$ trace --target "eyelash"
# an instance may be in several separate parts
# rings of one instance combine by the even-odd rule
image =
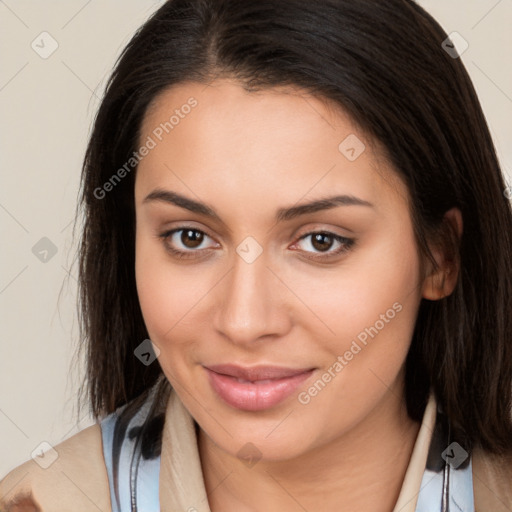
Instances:
[[[341,244],[339,248],[332,252],[320,253],[316,253],[320,256],[305,256],[309,259],[319,261],[324,261],[335,257],[349,251],[355,245],[355,239],[344,237],[328,231],[318,230],[320,231],[311,231],[301,236],[298,241],[305,239],[313,235],[320,234],[326,235],[330,237],[335,241]],[[188,230],[203,234],[210,238],[212,238],[205,232],[196,228],[187,226],[181,226],[181,227],[159,234],[158,237],[161,238],[167,251],[175,257],[179,259],[188,259],[196,257],[193,255],[201,250],[194,250],[182,251],[171,247],[167,242],[167,241],[173,234]]]

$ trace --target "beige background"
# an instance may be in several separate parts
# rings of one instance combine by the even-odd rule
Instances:
[[[89,417],[76,418],[74,407],[80,368],[73,356],[77,342],[75,245],[72,240],[72,226],[78,189],[81,162],[92,120],[107,77],[116,57],[139,25],[162,2],[146,0],[68,0],[56,1],[0,0],[0,130],[0,163],[2,171],[0,193],[0,224],[2,244],[2,263],[0,270],[1,355],[0,360],[0,476],[29,457],[42,442],[55,444],[92,423]],[[448,33],[458,31],[470,45],[462,57],[477,89],[508,179],[512,184],[512,63],[509,55],[512,44],[512,0],[425,0],[420,2],[443,26]],[[31,250],[44,236],[50,240],[58,252],[44,263]],[[39,35],[46,30],[58,44],[57,50],[45,60],[30,46],[39,44],[39,52],[51,50],[51,38]],[[42,49],[41,37],[47,38]]]

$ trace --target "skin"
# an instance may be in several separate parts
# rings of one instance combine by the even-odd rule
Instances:
[[[142,311],[150,337],[160,351],[159,360],[162,370],[199,426],[198,444],[211,512],[338,510],[358,510],[391,511],[397,499],[420,424],[409,419],[404,402],[404,366],[421,298],[436,300],[452,292],[458,269],[434,248],[439,270],[435,273],[427,264],[424,278],[412,227],[408,190],[371,140],[339,109],[296,89],[271,89],[250,93],[232,79],[217,79],[209,85],[184,82],[162,93],[151,105],[141,127],[141,142],[193,95],[199,104],[173,128],[139,164],[135,185],[136,227],[136,280]],[[224,363],[317,368],[311,377],[289,398],[266,411],[242,411],[229,406],[212,390],[203,366]],[[358,334],[374,324],[397,302],[402,308],[307,405],[299,402],[297,394],[308,389],[349,347]],[[354,195],[374,206],[343,205],[275,223],[275,210],[338,194]],[[143,201],[155,188],[169,190],[210,206],[221,220],[216,220],[163,201]],[[313,245],[313,237],[300,237],[320,230],[356,240],[344,253],[329,257],[341,244],[329,238],[324,248]],[[355,161],[349,161],[337,147],[349,134],[355,134],[367,147]],[[256,260],[248,264],[235,250],[250,235],[263,250]],[[158,235],[184,226],[206,232],[200,245],[179,232],[165,240]],[[250,441],[262,455],[251,468],[236,453]],[[460,233],[461,223],[457,210],[446,216]],[[169,252],[169,247],[188,252],[189,257],[180,259]],[[324,255],[323,262],[309,258]]]

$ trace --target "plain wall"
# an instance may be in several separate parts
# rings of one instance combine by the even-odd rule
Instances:
[[[76,283],[75,244],[72,235],[81,164],[90,128],[106,79],[119,53],[136,29],[162,2],[146,0],[70,1],[7,0],[0,3],[0,111],[1,115],[0,154],[1,176],[0,199],[0,225],[2,240],[2,263],[0,269],[0,305],[2,332],[0,366],[0,478],[13,467],[28,459],[42,441],[54,445],[92,423],[89,415],[77,419],[75,406],[81,366],[74,356],[77,344]],[[473,80],[489,123],[502,164],[512,185],[512,63],[509,55],[512,44],[512,2],[504,0],[425,0],[420,2],[438,20],[448,33],[458,31],[470,45],[462,58]],[[39,55],[52,50],[53,39],[59,44],[57,50],[45,59]]]

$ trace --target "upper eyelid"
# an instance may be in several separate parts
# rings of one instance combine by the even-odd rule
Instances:
[[[312,235],[321,233],[329,235],[335,238],[349,239],[349,237],[340,234],[332,231],[319,229],[317,230],[310,230],[303,234],[299,236],[297,240],[300,240],[307,237]]]
[[[351,235],[346,235],[338,233],[331,228],[316,227],[310,228],[304,233],[300,235],[295,235],[299,238],[306,236],[313,233],[323,232],[327,233],[344,238],[350,238],[354,232],[346,227],[339,227],[339,229],[342,229]],[[202,227],[198,227],[194,225],[182,224],[175,227],[171,227],[168,229],[163,229],[160,231],[167,232],[174,232],[179,231],[185,229],[191,229],[199,231],[207,234],[210,238],[215,239],[216,237],[211,235],[208,229]],[[310,224],[322,225],[322,222],[313,222]],[[298,229],[293,232],[301,231],[301,229]]]

